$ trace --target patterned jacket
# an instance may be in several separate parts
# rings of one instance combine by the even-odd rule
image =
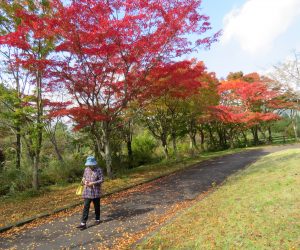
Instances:
[[[83,191],[82,197],[91,199],[98,198],[101,196],[101,183],[104,181],[102,169],[98,167],[94,168],[96,169],[91,169],[90,167],[86,167],[84,171],[83,178],[85,181],[92,182],[95,184],[90,187],[85,185]]]

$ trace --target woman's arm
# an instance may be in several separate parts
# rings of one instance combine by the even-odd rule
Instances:
[[[90,184],[95,185],[101,184],[104,180],[103,175],[103,173],[100,167],[99,169],[97,178],[98,179]]]

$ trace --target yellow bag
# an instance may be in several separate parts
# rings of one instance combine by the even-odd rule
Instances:
[[[83,186],[81,185],[79,185],[76,190],[76,195],[82,195],[83,191]]]

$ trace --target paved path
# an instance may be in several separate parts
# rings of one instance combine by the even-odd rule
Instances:
[[[80,212],[65,218],[57,219],[49,223],[24,231],[9,238],[0,238],[0,249],[40,249],[44,250],[51,249],[96,249],[99,244],[104,244],[110,248],[113,244],[115,239],[122,236],[124,233],[136,233],[144,230],[152,224],[155,216],[163,215],[173,205],[179,202],[195,199],[201,193],[209,189],[213,182],[220,183],[237,170],[242,169],[262,156],[277,151],[289,148],[300,148],[300,145],[286,145],[288,146],[269,147],[225,156],[203,162],[183,171],[170,175],[152,183],[144,188],[141,186],[131,193],[106,205],[101,212],[103,222],[97,226],[92,226],[82,232],[75,228],[80,218]],[[93,213],[89,216],[92,217]]]

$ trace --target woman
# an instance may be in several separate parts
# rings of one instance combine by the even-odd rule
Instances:
[[[90,204],[93,201],[95,212],[95,221],[94,225],[98,225],[100,222],[100,207],[101,185],[104,180],[102,169],[98,165],[96,160],[93,156],[89,156],[86,160],[84,174],[82,180],[82,184],[84,187],[82,196],[84,200],[84,206],[80,225],[76,227],[82,230],[87,229],[86,224],[88,219]]]

